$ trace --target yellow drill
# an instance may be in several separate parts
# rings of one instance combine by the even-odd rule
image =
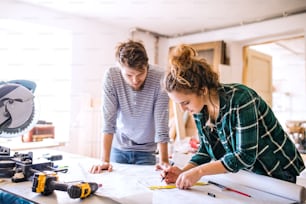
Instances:
[[[70,197],[71,198],[76,199],[74,198],[79,198],[83,199],[86,198],[97,191],[99,187],[103,185],[92,182],[79,182],[75,184],[71,184],[63,183],[58,182],[58,175],[54,172],[50,172],[44,171],[46,172],[38,172],[34,174],[32,190],[32,192],[40,193],[43,195],[49,195],[55,190],[66,191]]]

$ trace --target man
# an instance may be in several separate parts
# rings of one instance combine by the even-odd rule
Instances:
[[[146,50],[140,42],[129,41],[119,44],[116,51],[116,57],[119,67],[112,67],[106,71],[104,81],[102,106],[103,110],[103,146],[102,163],[94,166],[90,169],[91,173],[99,173],[103,170],[113,171],[110,162],[144,165],[156,165],[155,151],[158,147],[160,157],[157,168],[161,165],[169,165],[167,144],[169,140],[168,119],[168,108],[169,100],[167,94],[162,90],[160,82],[163,72],[155,67],[149,65]]]

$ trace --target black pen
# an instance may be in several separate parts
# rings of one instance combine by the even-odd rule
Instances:
[[[166,177],[168,172],[166,172],[164,177],[162,177],[161,182],[163,182],[165,178]]]
[[[252,196],[250,195],[237,190],[227,187],[212,181],[208,181],[208,183],[215,185],[225,190],[231,191],[245,196],[250,197]]]
[[[169,172],[166,172],[164,177],[162,177],[161,182],[163,182],[168,173]],[[170,165],[173,166],[174,164],[174,162],[171,162]]]
[[[210,192],[206,193],[210,196],[215,198],[216,196],[216,195]]]

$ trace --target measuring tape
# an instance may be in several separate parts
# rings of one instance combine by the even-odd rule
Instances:
[[[176,185],[165,185],[161,186],[149,186],[149,189],[152,190],[167,189],[171,189],[176,188]],[[193,185],[195,186],[203,186],[209,184],[206,182],[197,182],[197,183]]]

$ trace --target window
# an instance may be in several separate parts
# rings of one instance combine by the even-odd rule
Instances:
[[[52,122],[55,127],[55,138],[63,141],[68,139],[69,135],[70,113],[71,66],[72,54],[72,38],[70,32],[63,29],[21,21],[6,19],[0,19],[0,68],[1,72],[0,77],[0,81],[6,81],[18,79],[25,79],[35,81],[37,86],[34,96],[37,100],[36,107],[38,111],[38,119]]]

